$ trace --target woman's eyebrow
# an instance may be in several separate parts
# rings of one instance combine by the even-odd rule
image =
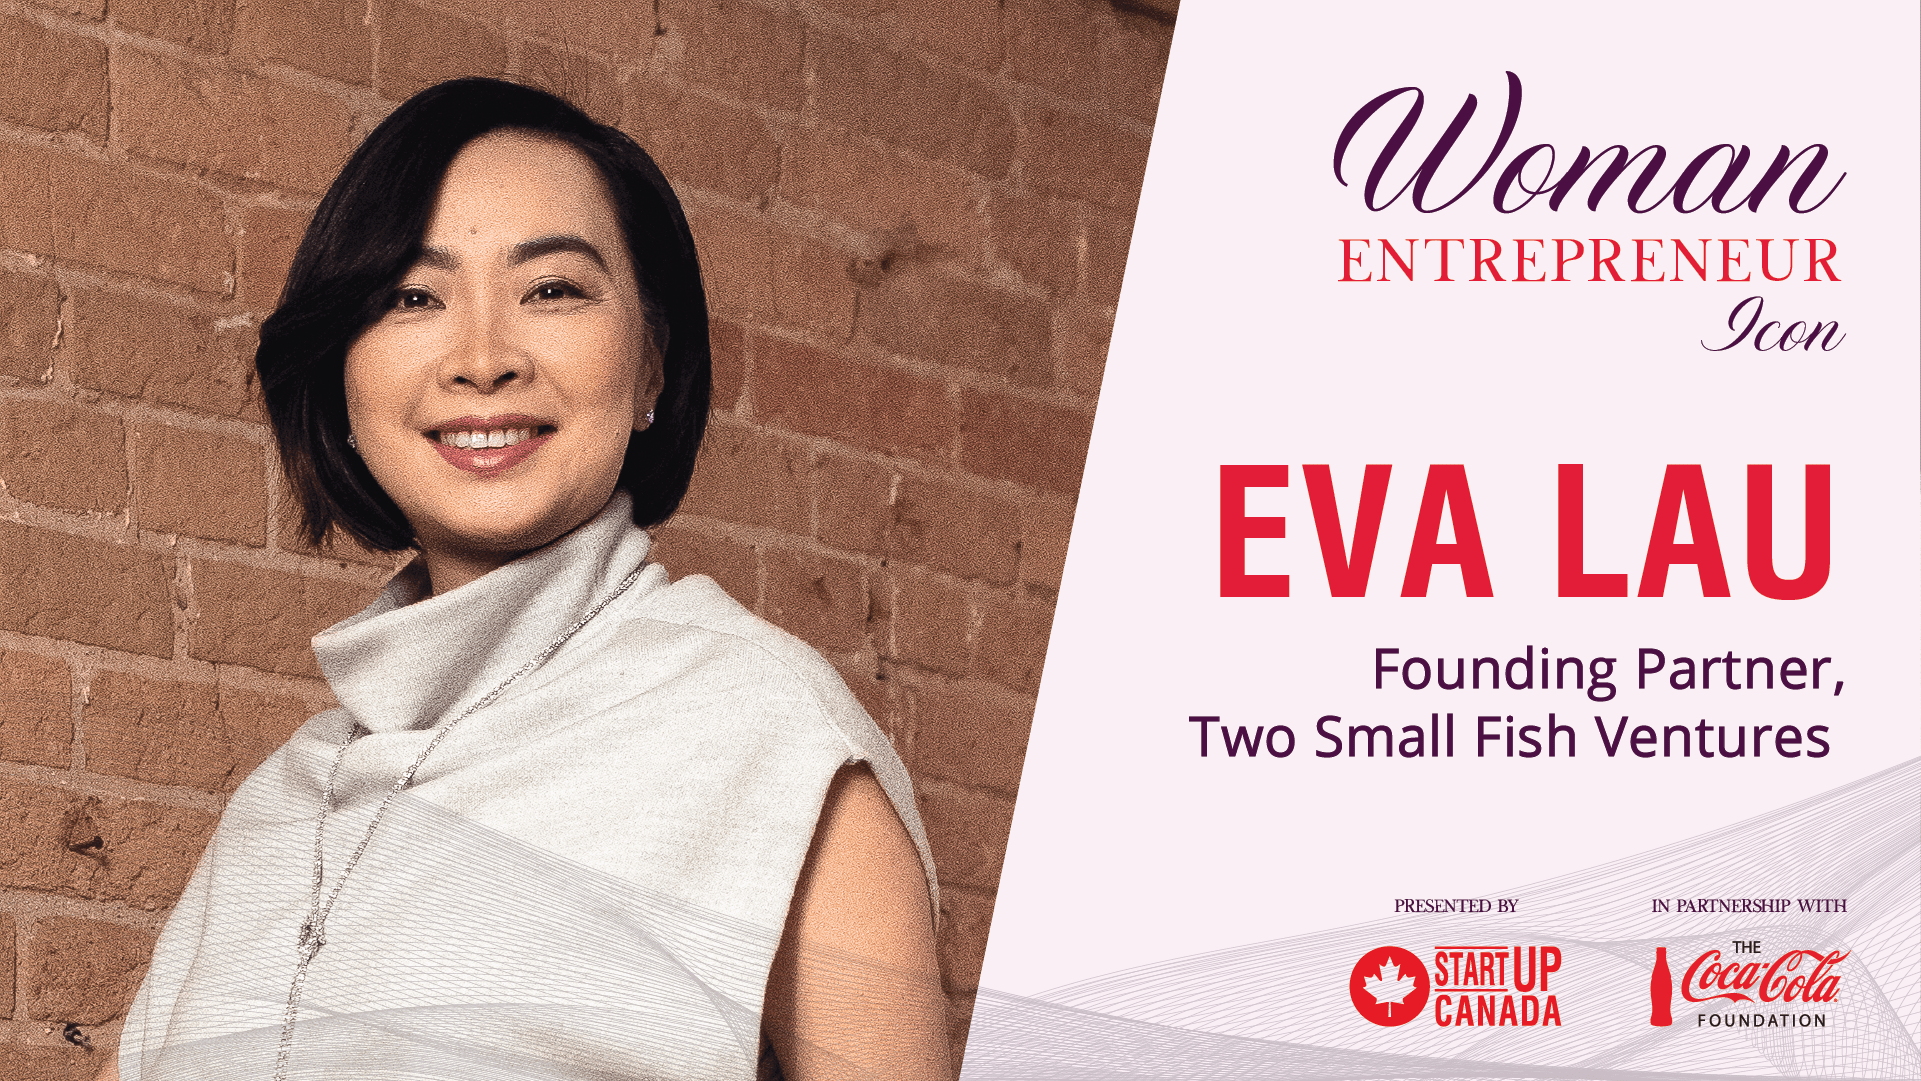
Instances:
[[[608,269],[606,261],[596,247],[582,237],[569,234],[559,234],[527,240],[516,244],[512,250],[512,265],[517,266],[549,254],[571,251],[589,258],[604,271]]]

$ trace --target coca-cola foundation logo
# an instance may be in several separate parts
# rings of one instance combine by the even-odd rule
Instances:
[[[1724,959],[1721,950],[1713,948],[1696,958],[1680,981],[1683,999],[1698,1003],[1723,999],[1736,1003],[1756,1001],[1790,1003],[1824,1003],[1834,1001],[1841,978],[1833,969],[1850,954],[1845,952],[1796,949],[1786,951],[1773,960]]]
[[[1736,940],[1733,956],[1725,956],[1720,948],[1710,949],[1695,957],[1678,982],[1682,1000],[1692,1003],[1723,1001],[1730,1003],[1826,1004],[1836,999],[1841,977],[1836,970],[1851,952],[1791,949],[1771,958],[1760,951],[1760,941]],[[1650,979],[1651,1025],[1670,1026],[1673,985],[1665,947],[1658,947]]]

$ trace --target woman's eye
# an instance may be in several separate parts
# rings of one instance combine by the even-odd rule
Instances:
[[[393,307],[399,310],[417,310],[432,307],[437,303],[436,298],[429,291],[419,288],[402,288],[395,293]]]
[[[578,298],[584,296],[583,292],[571,283],[563,281],[549,281],[536,284],[527,296],[531,300],[554,300]]]

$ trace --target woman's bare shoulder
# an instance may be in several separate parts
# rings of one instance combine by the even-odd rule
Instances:
[[[801,1081],[834,1081],[855,1076],[936,1081],[951,1077],[946,1038],[946,1001],[936,956],[934,911],[916,847],[876,777],[860,764],[843,768],[831,785],[788,916],[786,930],[770,976],[763,1022],[786,1075]]]

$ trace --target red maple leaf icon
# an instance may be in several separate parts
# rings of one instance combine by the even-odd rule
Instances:
[[[1402,1003],[1417,987],[1417,981],[1411,976],[1401,976],[1399,966],[1391,959],[1383,961],[1379,969],[1379,976],[1364,977],[1364,988],[1377,1004],[1387,1004],[1387,1013],[1392,1017],[1392,1005]]]

